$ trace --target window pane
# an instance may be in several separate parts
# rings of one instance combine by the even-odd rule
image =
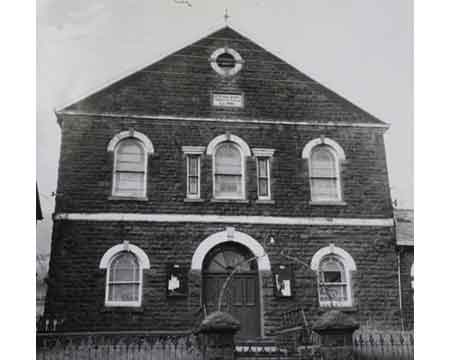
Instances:
[[[267,179],[260,179],[259,182],[259,196],[268,196],[268,183]]]
[[[331,283],[336,282],[340,283],[341,281],[341,272],[325,271],[323,273],[323,281],[327,283]]]
[[[332,285],[326,284],[328,285],[320,285],[320,289],[319,293],[320,301],[346,301],[347,299],[347,285]]]
[[[332,256],[330,255],[326,257],[321,261],[320,266],[321,271],[329,271],[333,272],[334,271],[342,272],[344,271],[344,267],[340,260],[336,256]]]
[[[188,162],[189,174],[187,175],[193,176],[197,176],[198,174],[198,169],[199,157],[197,156],[188,156]]]
[[[311,158],[311,177],[336,177],[336,172],[335,161],[334,157],[331,152],[327,147],[319,146],[314,149]]]
[[[188,194],[193,195],[198,195],[199,191],[199,167],[200,157],[196,155],[190,155],[187,157],[188,165],[188,179],[187,177],[188,185]]]
[[[120,142],[119,147],[117,151],[116,158],[116,170],[121,171],[144,171],[145,163],[145,156],[144,151],[142,147],[137,140],[128,139],[130,140],[124,140]]]
[[[138,301],[139,284],[110,284],[109,288],[108,301]]]
[[[216,174],[242,175],[241,160],[241,155],[239,150],[235,144],[229,143],[224,143],[217,148],[215,155],[215,170]]]
[[[116,172],[116,177],[115,188],[114,193],[118,195],[127,196],[142,196],[144,192],[144,173],[128,173]]]
[[[252,271],[252,265],[250,261],[246,261],[250,257],[245,254],[241,254],[234,249],[232,250],[225,250],[221,251],[213,256],[212,258],[207,260],[207,272],[229,272],[233,271],[238,266],[238,272]]]
[[[143,172],[145,171],[145,167],[143,163],[122,162],[121,162],[118,162],[116,165],[116,171],[129,172]]]
[[[110,268],[110,275],[109,282],[122,281],[139,281],[139,266],[136,257],[131,253],[124,252],[118,255],[112,262]]]
[[[267,178],[268,176],[268,159],[262,158],[264,159],[258,159],[258,176],[261,177]]]
[[[321,282],[346,282],[345,272],[345,268],[341,261],[335,256],[327,256],[321,261],[320,266],[320,278]]]
[[[216,175],[215,180],[215,196],[229,196],[231,197],[242,196],[242,186],[241,182],[242,178],[241,176],[223,175]]]
[[[198,177],[189,177],[189,188],[188,190],[189,194],[197,194],[198,192]]]
[[[339,200],[337,185],[337,179],[311,179],[311,184],[312,200]]]

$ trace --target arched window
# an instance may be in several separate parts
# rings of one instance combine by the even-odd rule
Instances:
[[[302,157],[308,159],[311,194],[311,201],[321,203],[332,202],[338,202],[342,201],[341,183],[340,174],[340,160],[345,160],[345,155],[343,149],[334,141],[328,138],[324,137],[312,140],[304,146]]]
[[[114,163],[112,187],[112,195],[120,197],[142,198],[146,198],[147,168],[147,161],[148,155],[154,153],[153,144],[147,136],[131,128],[130,130],[121,132],[115,135],[109,142],[107,148],[108,152],[113,152],[114,156]]]
[[[139,303],[139,296],[141,281],[139,266],[138,261],[135,255],[129,252],[121,252],[114,257],[108,270],[109,273],[107,287],[107,302],[112,303]]]
[[[310,162],[311,200],[314,201],[337,201],[341,200],[339,186],[339,181],[338,166],[335,155],[329,146],[320,145],[313,148],[311,156]]]
[[[232,199],[237,198],[237,199],[244,198],[244,191],[243,156],[238,145],[232,142],[227,141],[220,144],[216,147],[214,158],[214,196],[217,198],[228,198]]]
[[[143,269],[148,269],[150,265],[148,258],[144,252],[139,248],[126,242],[122,244],[117,245],[109,249],[102,258],[100,264],[100,268],[105,268],[107,271],[106,276],[105,305],[110,306],[140,306],[142,298]]]
[[[114,177],[113,184],[113,195],[129,197],[146,197],[146,177],[147,159],[143,144],[137,139],[129,138],[121,141],[118,144],[115,151]]]
[[[216,137],[209,143],[206,150],[206,154],[212,156],[213,166],[213,190],[214,198],[219,199],[246,199],[246,194],[245,185],[246,157],[251,156],[251,152],[247,143],[242,139],[237,136],[227,133]]]
[[[310,267],[317,272],[318,278],[318,293],[320,306],[329,307],[335,307],[352,306],[351,279],[351,271],[356,271],[356,266],[352,258],[346,251],[331,244],[330,246],[319,250],[314,256]]]
[[[348,293],[349,286],[348,285],[348,280],[346,277],[345,268],[343,264],[337,256],[329,255],[321,260],[319,274],[319,303],[338,303],[347,302],[349,298]]]

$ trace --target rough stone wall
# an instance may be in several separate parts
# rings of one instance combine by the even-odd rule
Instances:
[[[383,124],[382,122],[277,57],[248,39],[229,28],[225,28],[166,57],[80,101],[66,109],[72,111],[103,113],[144,115],[165,115],[244,119],[265,119],[289,121],[311,121],[319,123],[337,122]],[[220,76],[211,68],[210,59],[213,52],[224,47],[232,48],[242,56],[244,63],[241,71],[231,77]],[[211,106],[212,96],[214,92],[222,93],[243,94],[245,107],[229,108]]]
[[[55,225],[49,279],[50,284],[46,307],[47,315],[61,316],[71,320],[67,322],[67,330],[161,330],[190,329],[203,315],[201,308],[201,273],[190,270],[192,255],[199,243],[210,235],[225,229],[225,224],[151,223],[135,223],[68,221],[57,221]],[[392,229],[388,227],[322,226],[282,226],[230,224],[238,231],[244,232],[261,242],[268,236],[273,236],[276,242],[267,249],[272,268],[282,264],[287,265],[288,261],[279,255],[282,249],[308,263],[316,251],[332,242],[350,253],[356,263],[357,271],[352,275],[354,306],[345,310],[351,313],[361,322],[362,326],[380,329],[399,328],[399,316],[395,245]],[[99,269],[100,259],[109,248],[122,242],[124,238],[144,250],[150,259],[151,268],[144,271],[143,306],[133,309],[104,307],[106,270]],[[308,319],[313,320],[323,312],[318,306],[316,277],[308,269],[296,266],[295,270],[294,297],[290,299],[282,299],[274,297],[272,276],[270,272],[262,272],[261,277],[261,290],[264,306],[264,325],[267,335],[281,326],[281,313],[296,305],[304,307]],[[189,293],[187,298],[166,298],[166,263],[177,263],[189,273]]]
[[[404,325],[406,329],[413,329],[414,325],[414,291],[412,287],[411,267],[414,262],[414,246],[399,246],[400,262],[401,285],[402,291],[402,297],[403,313]]]
[[[346,217],[365,218],[393,218],[382,130],[362,128],[252,124],[139,120],[124,118],[70,116],[62,122],[62,139],[56,212],[123,212],[245,215]],[[202,203],[189,203],[184,201],[186,194],[186,166],[181,146],[207,146],[211,140],[227,131],[243,139],[250,147],[274,148],[275,152],[272,162],[272,194],[276,204],[257,204],[256,161],[251,157],[247,158],[247,196],[249,203],[212,203],[212,160],[210,155],[202,156],[201,175],[201,191]],[[117,134],[132,127],[147,136],[153,143],[155,153],[149,157],[147,184],[148,201],[108,201],[112,187],[113,153],[107,151],[108,142]],[[323,135],[339,143],[346,155],[346,160],[341,163],[343,198],[346,206],[324,206],[310,205],[310,190],[307,160],[302,159],[301,153],[306,144]]]

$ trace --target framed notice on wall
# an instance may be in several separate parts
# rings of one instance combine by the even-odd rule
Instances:
[[[235,108],[240,108],[244,107],[244,101],[243,94],[218,93],[212,93],[212,105],[216,107]]]
[[[273,271],[274,283],[274,296],[281,298],[288,298],[294,296],[294,275],[293,268],[288,265],[277,265]]]
[[[184,297],[188,295],[188,287],[187,280],[188,282],[187,270],[181,267],[177,264],[169,264],[167,267],[167,278],[166,282],[167,294],[168,297]]]

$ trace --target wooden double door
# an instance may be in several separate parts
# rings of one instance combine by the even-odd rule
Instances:
[[[244,339],[252,339],[260,336],[260,330],[261,326],[260,317],[260,303],[258,273],[256,260],[252,260],[253,256],[248,249],[239,244],[233,243],[226,243],[211,250],[204,261],[203,272],[203,303],[206,307],[208,314],[218,309],[219,295],[227,278],[228,278],[233,270],[237,269],[230,279],[224,291],[221,304],[221,310],[229,313],[241,322],[241,329],[237,334],[237,338]]]

